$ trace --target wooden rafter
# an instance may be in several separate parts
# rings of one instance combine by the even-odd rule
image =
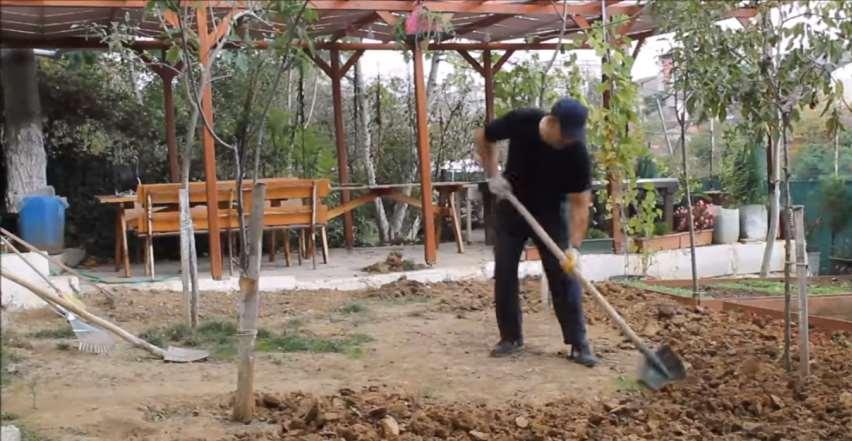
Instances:
[[[586,30],[590,28],[590,24],[589,22],[584,16],[575,14],[571,16],[571,17],[578,27],[584,30]]]
[[[636,9],[628,13],[629,17],[626,22],[622,24],[617,28],[616,33],[619,35],[624,35],[629,33],[641,13],[642,9],[641,7],[637,7]]]
[[[337,40],[345,36],[350,32],[354,31],[359,30],[365,25],[370,24],[376,21],[379,17],[376,12],[371,12],[356,20],[349,25],[344,29],[338,31],[334,33],[329,37],[331,41]]]
[[[401,12],[411,11],[416,5],[420,4],[431,12],[439,12],[509,14],[546,15],[561,14],[567,9],[568,15],[577,14],[594,14],[599,12],[600,6],[599,2],[591,2],[580,4],[569,4],[565,5],[548,0],[534,0],[524,3],[507,3],[501,0],[459,1],[446,1],[424,0],[420,2],[413,0],[309,0],[309,7],[318,10],[383,10]]]
[[[376,13],[388,26],[392,27],[396,26],[399,21],[399,18],[391,13],[390,11],[378,10],[377,9]]]
[[[513,15],[499,15],[495,14],[458,27],[454,31],[455,35],[462,36],[477,30],[483,29],[513,17]]]

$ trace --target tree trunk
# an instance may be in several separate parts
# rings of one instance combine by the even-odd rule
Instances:
[[[408,204],[400,203],[396,203],[390,222],[390,232],[391,240],[402,240],[407,236],[416,235],[416,227],[412,234],[410,230],[407,235],[403,230],[404,222],[407,212]],[[440,59],[437,55],[432,57],[426,91],[427,95],[427,105],[431,111],[434,93],[433,92],[437,81]],[[412,181],[417,171],[417,162],[413,160],[411,166],[404,178],[409,181]],[[418,154],[414,140],[414,130],[415,124],[411,123],[412,147],[412,154],[415,158]],[[411,101],[411,91],[409,90],[408,98],[409,106],[409,115],[414,115],[414,110]],[[412,190],[411,187],[407,187],[402,191],[406,196],[410,196]],[[411,226],[414,227],[414,222]]]
[[[780,170],[780,149],[781,143],[780,136],[770,145],[771,157],[771,163],[769,189],[770,193],[769,208],[769,225],[766,243],[761,268],[761,277],[767,277],[769,271],[776,238],[778,234],[779,220],[780,190],[780,184],[779,180]]]
[[[359,129],[355,132],[361,135],[355,140],[363,158],[366,171],[368,185],[373,185],[377,184],[375,166],[372,153],[372,139],[371,132],[368,127],[368,118],[366,92],[360,58],[354,66],[355,94],[359,117],[356,123]],[[382,199],[377,197],[374,203],[377,227],[378,226],[380,243],[384,244],[388,240],[389,224]]]
[[[181,252],[181,265],[182,271],[187,273],[181,277],[188,323],[194,330],[198,320],[198,304],[199,294],[197,256],[194,233],[192,228],[191,213],[189,205],[189,180],[191,167],[192,153],[200,115],[200,110],[198,106],[193,106],[184,142],[183,151],[181,155],[181,176],[182,190],[188,195],[185,201],[181,200],[179,208],[182,216],[188,218],[189,228],[181,228],[180,234]],[[198,92],[192,90],[188,75],[185,75],[184,82],[187,99],[192,100],[191,94]]]
[[[261,246],[263,230],[263,210],[266,191],[266,186],[262,182],[254,185],[252,195],[253,199],[248,238],[248,256],[241,270],[239,285],[242,298],[239,313],[238,346],[238,373],[237,388],[234,399],[233,416],[234,421],[246,423],[253,419],[255,408],[254,391],[255,349],[259,300],[258,288],[259,284],[261,260]]]
[[[4,95],[4,108],[10,110],[5,113],[5,138],[3,142],[5,153],[6,188],[5,203],[7,212],[17,212],[16,204],[23,196],[47,187],[46,170],[47,161],[43,137],[37,75],[37,67],[33,50],[3,49],[0,53],[0,74]]]

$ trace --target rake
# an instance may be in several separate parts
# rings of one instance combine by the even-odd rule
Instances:
[[[78,349],[82,352],[101,354],[109,352],[115,347],[116,343],[112,336],[102,329],[88,324],[79,319],[76,315],[59,306],[48,303],[49,306],[58,314],[66,319],[78,340]],[[5,245],[48,284],[58,296],[65,299],[70,302],[77,304],[78,307],[83,308],[82,302],[74,296],[65,296],[61,291],[49,278],[36,268],[34,264],[25,257],[4,237],[0,236],[0,238]]]
[[[55,296],[46,290],[27,281],[18,276],[6,273],[0,275],[5,278],[27,289],[48,303],[65,309],[84,318],[88,322],[106,330],[137,347],[145,350],[166,361],[184,363],[204,360],[210,356],[207,351],[172,347],[163,349],[144,340],[130,333],[116,325],[89,312],[64,298]]]

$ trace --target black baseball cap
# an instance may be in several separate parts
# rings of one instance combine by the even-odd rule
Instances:
[[[588,110],[583,104],[576,100],[568,97],[562,97],[553,106],[550,113],[559,120],[561,130],[563,137],[581,141],[585,141],[585,128],[588,115]]]

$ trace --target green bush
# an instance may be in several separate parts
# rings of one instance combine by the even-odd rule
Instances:
[[[723,160],[721,176],[722,187],[737,205],[764,204],[767,199],[766,164],[762,136],[742,126],[724,132],[724,140],[726,147],[726,154]]]

